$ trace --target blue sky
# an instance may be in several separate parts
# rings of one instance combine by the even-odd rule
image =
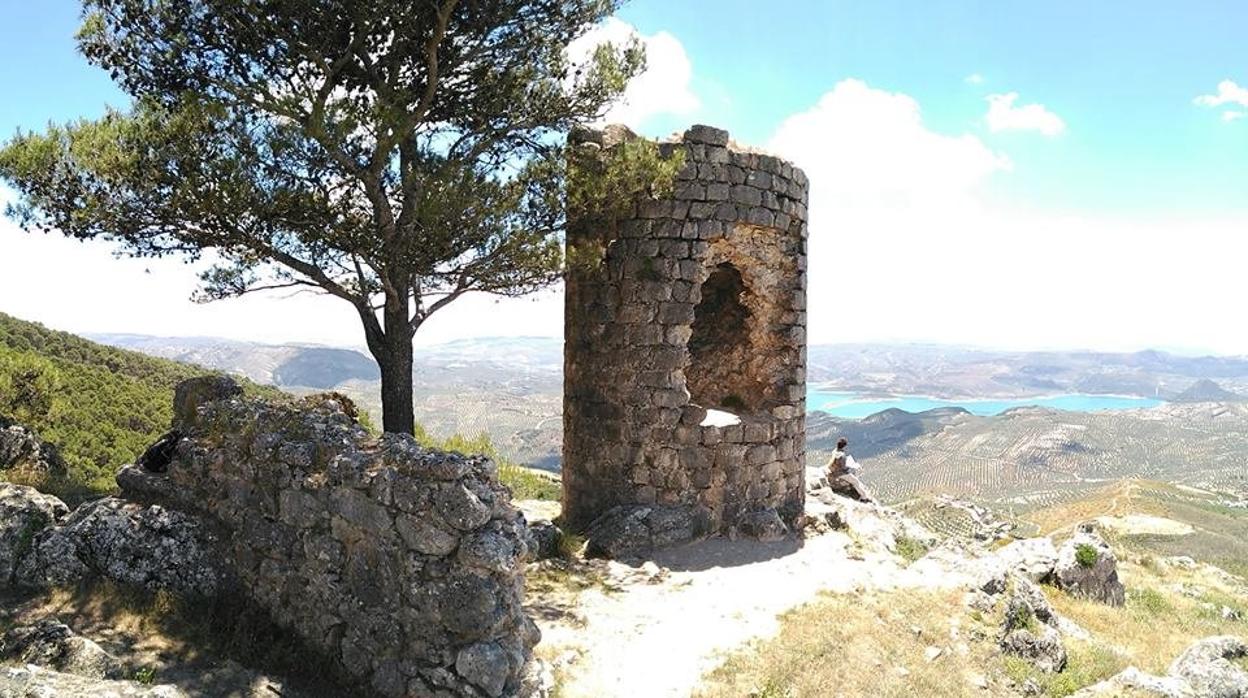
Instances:
[[[728,128],[737,140],[795,159],[812,177],[811,337],[817,341],[936,341],[1008,347],[1166,348],[1248,354],[1248,328],[1232,327],[1245,293],[1239,281],[1248,238],[1248,117],[1248,51],[1243,49],[1248,7],[1241,2],[844,2],[825,0],[635,0],[590,40],[613,39],[634,31],[648,42],[652,67],[612,116],[651,136],[663,136],[698,121]],[[308,298],[233,301],[206,308],[184,304],[193,282],[182,266],[113,260],[101,247],[25,237],[0,221],[0,256],[21,256],[31,269],[66,259],[103,290],[89,298],[27,297],[18,290],[36,277],[0,280],[0,309],[77,331],[127,331],[360,344],[351,310]],[[124,104],[125,96],[73,49],[79,5],[65,0],[26,3],[4,0],[0,17],[0,134],[100,112],[105,103]],[[465,299],[417,339],[435,341],[473,334],[558,334],[562,307],[555,292],[498,306],[491,298]],[[143,318],[172,315],[187,318],[162,330]]]
[[[1241,2],[997,2],[797,1],[647,2],[628,4],[620,16],[646,34],[664,29],[680,39],[693,59],[702,90],[727,97],[717,119],[746,141],[763,142],[781,119],[805,108],[843,77],[857,77],[876,87],[906,93],[921,102],[925,122],[935,130],[983,132],[974,123],[983,116],[985,95],[1017,90],[1023,100],[1041,102],[1071,125],[1063,138],[1052,142],[1009,133],[998,137],[1019,167],[1000,193],[1032,205],[1053,208],[1138,211],[1147,208],[1206,213],[1248,208],[1248,128],[1217,128],[1217,112],[1192,108],[1192,99],[1228,77],[1248,85],[1248,51],[1245,47],[1248,6]],[[981,85],[963,82],[972,73],[984,77]]]

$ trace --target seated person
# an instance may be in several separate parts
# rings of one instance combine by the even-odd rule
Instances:
[[[837,447],[827,465],[827,478],[829,487],[837,494],[865,502],[873,502],[873,498],[865,486],[854,473],[859,467],[847,451],[848,440],[842,436],[837,443]]]

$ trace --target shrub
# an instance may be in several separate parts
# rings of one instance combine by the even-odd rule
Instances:
[[[908,563],[912,563],[927,554],[929,549],[926,544],[916,539],[905,536],[897,537],[895,546],[896,554],[905,559]]]
[[[1162,616],[1173,611],[1174,607],[1162,593],[1152,588],[1129,589],[1126,600],[1128,608],[1139,611],[1149,616]]]
[[[1081,566],[1087,568],[1093,567],[1099,559],[1099,553],[1095,547],[1086,543],[1081,543],[1076,546],[1075,553],[1075,560]]]

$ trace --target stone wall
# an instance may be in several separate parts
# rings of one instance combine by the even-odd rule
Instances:
[[[164,474],[131,467],[117,477],[128,498],[163,502],[174,508],[205,514],[222,529],[227,557],[245,592],[281,625],[293,629],[336,664],[342,673],[369,684],[382,696],[495,696],[515,694],[538,631],[521,609],[526,532],[523,517],[511,506],[509,492],[498,483],[496,466],[487,459],[426,450],[405,434],[371,438],[349,413],[349,403],[329,397],[310,398],[291,406],[239,398],[235,389],[217,379],[199,379],[179,388],[174,426],[181,438]]]
[[[684,165],[670,198],[643,200],[625,220],[578,219],[570,227],[567,244],[580,261],[586,249],[600,249],[601,256],[569,267],[566,290],[563,477],[565,523],[581,529],[615,507],[658,505],[692,510],[703,534],[730,529],[742,515],[775,508],[788,523],[800,514],[804,499],[804,417],[805,413],[807,180],[802,171],[779,159],[735,146],[725,131],[695,125],[678,140],[659,144],[664,156],[683,151]],[[573,134],[574,157],[589,157],[634,136],[621,126]]]

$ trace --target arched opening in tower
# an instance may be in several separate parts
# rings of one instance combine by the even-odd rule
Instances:
[[[688,346],[691,361],[686,371],[686,381],[692,402],[708,409],[721,409],[737,414],[755,409],[762,400],[759,382],[749,371],[751,348],[750,326],[751,314],[744,300],[749,291],[739,270],[733,264],[725,262],[717,265],[701,287],[701,300],[696,306]]]

